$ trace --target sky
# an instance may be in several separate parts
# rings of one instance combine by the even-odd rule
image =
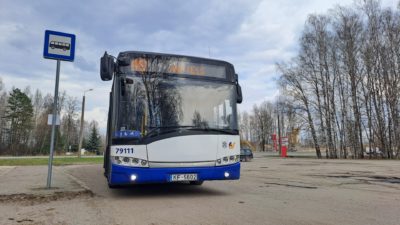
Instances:
[[[157,0],[127,0],[123,1],[101,0],[71,1],[39,0],[0,0],[0,76],[8,92],[13,87],[23,89],[29,85],[32,91],[39,89],[44,93],[54,93],[56,61],[43,58],[44,30],[51,30],[76,34],[75,62],[61,62],[60,91],[66,91],[68,95],[74,96],[81,102],[83,91],[93,87],[93,91],[86,93],[86,101],[85,120],[98,120],[102,132],[106,128],[108,105],[108,94],[112,83],[102,81],[99,74],[100,58],[105,51],[115,56],[120,52],[130,50],[169,53],[221,59],[232,63],[239,76],[239,81],[242,87],[244,101],[239,107],[239,111],[250,111],[253,105],[268,100],[272,101],[279,92],[276,81],[279,76],[275,66],[276,62],[285,62],[294,57],[298,50],[298,39],[309,14],[324,14],[337,5],[346,6],[353,4],[353,0],[282,0],[278,1],[268,0]],[[395,7],[397,1],[383,0],[381,5]]]

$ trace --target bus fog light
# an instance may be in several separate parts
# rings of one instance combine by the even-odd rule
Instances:
[[[230,156],[229,159],[230,161],[234,161],[235,160],[235,156]]]
[[[131,181],[135,181],[137,179],[137,175],[133,174],[132,173],[131,178],[130,176]]]
[[[221,164],[221,159],[217,159],[217,164]]]
[[[229,172],[225,172],[224,174],[225,178],[228,178],[230,176]]]
[[[228,162],[228,157],[223,157],[223,161],[226,162]]]

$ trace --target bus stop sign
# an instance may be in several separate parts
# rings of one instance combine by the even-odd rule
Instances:
[[[47,30],[45,32],[44,48],[44,52],[43,54],[44,58],[60,60],[69,61],[73,61],[74,59],[75,47],[75,35],[73,34],[64,33],[55,31]]]
[[[45,33],[44,48],[43,57],[49,59],[53,59],[57,60],[56,79],[55,85],[55,89],[52,118],[51,119],[52,130],[51,131],[50,148],[50,152],[48,164],[47,189],[51,187],[52,168],[52,164],[54,152],[55,136],[57,112],[59,83],[60,69],[61,60],[68,61],[73,61],[75,52],[75,35],[54,31],[46,30]]]

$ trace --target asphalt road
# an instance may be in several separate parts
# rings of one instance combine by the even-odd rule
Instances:
[[[100,165],[78,165],[61,167],[68,173],[80,180],[94,192],[94,197],[86,197],[53,201],[32,206],[17,205],[13,207],[0,208],[4,214],[18,212],[9,220],[9,224],[19,220],[18,224],[180,224],[297,224],[311,225],[328,224],[377,224],[394,225],[400,223],[400,161],[374,161],[289,159],[269,158],[258,155],[252,162],[242,163],[242,178],[238,181],[220,181],[206,182],[201,186],[194,186],[183,184],[142,185],[129,188],[112,190],[108,188]]]

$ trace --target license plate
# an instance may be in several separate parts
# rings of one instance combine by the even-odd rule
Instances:
[[[177,181],[197,181],[198,179],[198,178],[197,174],[172,174],[171,176],[171,180],[172,182]]]

